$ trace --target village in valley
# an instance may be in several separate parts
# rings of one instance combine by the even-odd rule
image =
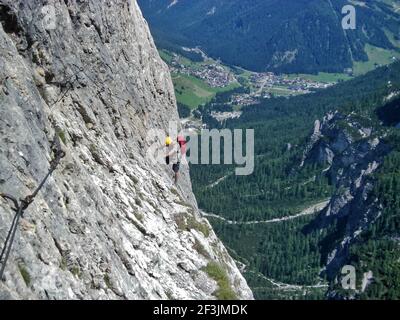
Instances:
[[[238,81],[237,80],[233,73],[230,72],[227,68],[222,66],[219,61],[215,61],[209,58],[203,53],[200,55],[204,58],[204,63],[187,63],[188,59],[185,59],[181,56],[175,53],[172,53],[172,58],[170,61],[169,65],[171,73],[182,74],[193,76],[198,78],[202,80],[210,86],[216,88],[223,88],[228,86]],[[195,51],[184,47],[185,51],[194,52],[200,54],[197,50]]]
[[[187,105],[192,111],[208,103],[213,103],[212,99],[217,93],[224,92],[231,93],[224,98],[223,105],[232,107],[232,111],[218,110],[218,103],[215,103],[215,108],[210,115],[218,121],[223,121],[227,119],[240,116],[242,107],[250,105],[256,105],[265,99],[269,99],[282,96],[287,97],[297,95],[310,93],[317,90],[327,88],[335,84],[335,81],[318,81],[305,77],[294,75],[276,74],[272,72],[255,72],[236,67],[225,66],[221,61],[210,58],[199,48],[182,48],[184,53],[188,53],[197,58],[193,60],[181,54],[165,50],[160,51],[161,56],[168,65],[173,76],[174,83],[178,102],[182,105]],[[193,122],[189,120],[188,124]]]
[[[276,96],[286,96],[311,93],[315,89],[324,89],[335,84],[334,82],[319,82],[304,78],[285,75],[278,75],[272,72],[264,72],[262,73],[249,71],[238,68],[233,69],[222,64],[219,60],[215,60],[209,57],[200,48],[182,48],[188,52],[193,52],[201,56],[204,62],[199,63],[188,63],[188,59],[176,53],[171,53],[172,57],[169,62],[170,69],[173,74],[183,74],[195,77],[203,81],[212,88],[224,88],[239,83],[249,88],[251,92],[240,94],[233,94],[231,104],[241,106],[255,104],[261,99],[267,99]]]

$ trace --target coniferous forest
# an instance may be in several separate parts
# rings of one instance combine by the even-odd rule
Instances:
[[[360,274],[359,283],[363,273],[372,270],[377,278],[366,292],[356,294],[363,298],[400,298],[400,291],[395,283],[399,283],[398,247],[400,207],[399,190],[400,186],[399,161],[400,136],[397,128],[393,127],[394,121],[399,115],[399,98],[386,102],[385,97],[400,88],[400,62],[379,69],[349,82],[345,82],[329,89],[308,95],[291,98],[278,98],[264,101],[262,105],[248,107],[240,118],[223,123],[224,127],[255,128],[255,170],[252,176],[234,176],[233,166],[193,165],[191,171],[195,191],[200,207],[205,211],[238,223],[230,224],[221,219],[209,217],[217,233],[226,244],[233,256],[245,266],[245,275],[257,298],[261,299],[278,298],[299,298],[320,299],[325,298],[329,282],[321,271],[326,263],[326,244],[341,232],[343,221],[338,221],[327,228],[305,233],[305,229],[315,218],[314,214],[291,220],[269,223],[262,222],[297,214],[306,208],[330,198],[336,189],[325,173],[326,164],[309,163],[300,167],[305,148],[313,131],[314,120],[322,118],[328,111],[339,111],[357,118],[358,122],[373,128],[378,136],[383,136],[391,151],[384,159],[382,167],[370,178],[374,184],[373,196],[381,201],[383,209],[381,215],[357,240],[351,247],[346,263],[354,265]],[[216,126],[216,121],[210,121],[208,126]],[[203,114],[211,111],[204,107]],[[212,183],[223,177],[217,185]],[[272,284],[281,282],[281,287]],[[243,222],[261,222],[244,224]]]
[[[164,59],[176,75],[192,72],[197,80],[209,81],[207,76],[218,70],[237,79],[233,86],[220,87],[204,100],[199,99],[201,87],[180,82],[177,89],[180,117],[198,124],[195,130],[205,126],[209,129],[254,129],[255,137],[254,173],[247,176],[235,175],[236,165],[190,165],[192,184],[200,208],[237,263],[257,299],[400,299],[399,228],[400,207],[399,190],[400,118],[399,1],[296,0],[186,1],[155,0],[139,2],[148,21],[158,47],[163,50]],[[356,272],[356,286],[343,288],[343,266],[351,266]],[[350,6],[356,13],[356,26],[349,28],[343,26],[343,15]],[[297,91],[304,79],[329,84],[313,87],[305,92]],[[195,108],[187,97],[190,93],[200,101]],[[224,142],[221,138],[220,152],[224,152]],[[298,80],[285,88],[290,79]]]

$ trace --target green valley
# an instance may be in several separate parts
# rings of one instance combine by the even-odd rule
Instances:
[[[362,77],[342,83],[317,93],[289,98],[266,99],[260,105],[244,107],[242,117],[223,123],[226,128],[254,128],[256,133],[255,149],[256,159],[255,171],[253,175],[242,177],[234,176],[232,166],[216,165],[192,165],[191,172],[196,196],[201,207],[217,232],[239,264],[258,299],[324,299],[328,288],[328,282],[324,275],[320,273],[326,260],[326,245],[332,241],[332,234],[340,234],[340,224],[334,224],[326,228],[305,232],[319,214],[319,210],[310,211],[305,215],[300,214],[305,210],[329,198],[336,192],[335,187],[325,173],[330,166],[309,163],[301,167],[302,158],[316,119],[321,119],[324,114],[331,110],[340,110],[345,113],[353,112],[358,115],[358,121],[374,127],[381,134],[390,130],[379,124],[375,110],[385,104],[385,98],[390,93],[400,89],[400,62],[377,70]],[[381,224],[386,225],[389,218],[399,213],[399,206],[395,199],[389,198],[393,209],[385,214]],[[353,247],[356,252],[369,245],[361,243]],[[357,133],[349,127],[348,132],[358,139]],[[388,263],[393,263],[394,257],[388,252]],[[212,121],[207,125],[220,127],[218,123]],[[389,183],[388,188],[397,188],[397,184]],[[399,142],[398,138],[389,139],[390,143]],[[355,252],[350,258],[352,262],[357,257]],[[399,297],[400,291],[391,292]],[[378,183],[377,192],[381,192]],[[398,219],[391,221],[396,224]]]
[[[328,299],[400,299],[400,233],[399,166],[400,140],[400,2],[396,0],[349,1],[345,0],[203,0],[196,1],[144,0],[139,2],[149,23],[161,56],[170,67],[183,128],[188,129],[255,129],[254,173],[248,176],[235,176],[235,165],[190,164],[190,173],[194,192],[203,216],[209,221],[242,272],[257,299],[313,300]],[[351,4],[357,12],[356,29],[344,29],[342,25],[342,7]],[[342,266],[353,266],[357,275],[356,288],[344,288],[342,284]],[[225,139],[219,148],[224,148]]]
[[[225,103],[231,104],[233,108],[237,110],[246,105],[255,104],[262,98],[270,98],[274,96],[284,96],[288,97],[308,93],[312,91],[329,87],[338,81],[347,80],[352,78],[344,74],[336,74],[322,73],[316,76],[303,74],[299,75],[278,75],[271,72],[261,73],[250,71],[239,67],[227,66],[220,61],[212,59],[199,49],[179,48],[179,53],[165,49],[159,50],[160,55],[170,68],[174,84],[177,101],[181,106],[185,106],[192,110],[210,103],[214,100],[217,94],[232,93],[231,96],[226,96]]]

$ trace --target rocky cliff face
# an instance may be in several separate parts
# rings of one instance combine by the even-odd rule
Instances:
[[[304,155],[304,162],[326,164],[325,174],[327,174],[336,191],[327,206],[310,225],[309,229],[330,229],[329,234],[322,244],[322,249],[324,253],[326,266],[323,270],[331,281],[343,265],[348,255],[350,246],[364,230],[380,216],[382,209],[379,199],[373,198],[372,193],[374,182],[372,175],[382,163],[384,156],[390,152],[390,148],[381,140],[379,132],[368,126],[362,124],[355,114],[346,115],[336,112],[324,117],[322,123],[316,122],[316,128]]]
[[[149,129],[167,130],[169,121],[178,121],[173,87],[168,70],[158,55],[147,26],[135,1],[113,0],[98,1],[88,0],[43,1],[39,0],[0,0],[0,191],[22,198],[30,194],[47,172],[51,155],[50,142],[55,134],[59,136],[67,155],[23,217],[0,291],[0,298],[66,299],[210,299],[235,296],[242,299],[252,298],[252,294],[233,261],[206,221],[200,217],[185,167],[179,187],[173,187],[171,167],[148,160],[145,153],[154,140],[148,138]],[[0,240],[2,246],[14,213],[11,204],[0,198]],[[224,283],[214,281],[207,265],[221,272]]]

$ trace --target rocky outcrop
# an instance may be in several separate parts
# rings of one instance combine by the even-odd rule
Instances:
[[[252,294],[233,261],[206,221],[200,217],[185,167],[179,187],[173,186],[171,168],[147,158],[146,151],[154,143],[162,144],[147,135],[151,129],[167,131],[169,121],[178,121],[173,87],[168,70],[158,55],[147,26],[135,1],[111,0],[102,1],[88,0],[84,1],[0,0],[0,190],[21,198],[30,194],[47,172],[51,155],[50,142],[55,134],[59,136],[67,155],[23,217],[5,275],[5,281],[0,284],[0,298],[13,299],[214,299],[220,297],[218,283],[206,272],[208,263],[218,264],[228,280],[231,291],[238,298],[251,300]],[[0,198],[0,240],[2,245],[14,214],[11,204]]]
[[[327,274],[328,278],[332,279],[343,265],[349,251],[350,246],[364,230],[380,216],[382,209],[378,199],[373,198],[372,193],[374,182],[372,175],[380,166],[384,158],[390,151],[389,147],[381,140],[378,133],[370,128],[363,126],[354,114],[346,115],[337,112],[327,115],[323,120],[319,131],[312,135],[311,141],[304,157],[304,162],[325,164],[329,167],[324,170],[330,181],[335,187],[336,191],[326,207],[306,229],[332,229],[322,245],[322,249],[325,256],[325,267],[323,271]]]
[[[335,156],[342,154],[346,150],[357,140],[370,137],[372,133],[372,129],[363,127],[360,123],[352,119],[352,115],[346,116],[338,112],[328,113],[323,119],[321,124],[318,119],[315,123],[314,131],[305,150],[303,158],[302,166],[306,163],[314,163],[332,165]]]

